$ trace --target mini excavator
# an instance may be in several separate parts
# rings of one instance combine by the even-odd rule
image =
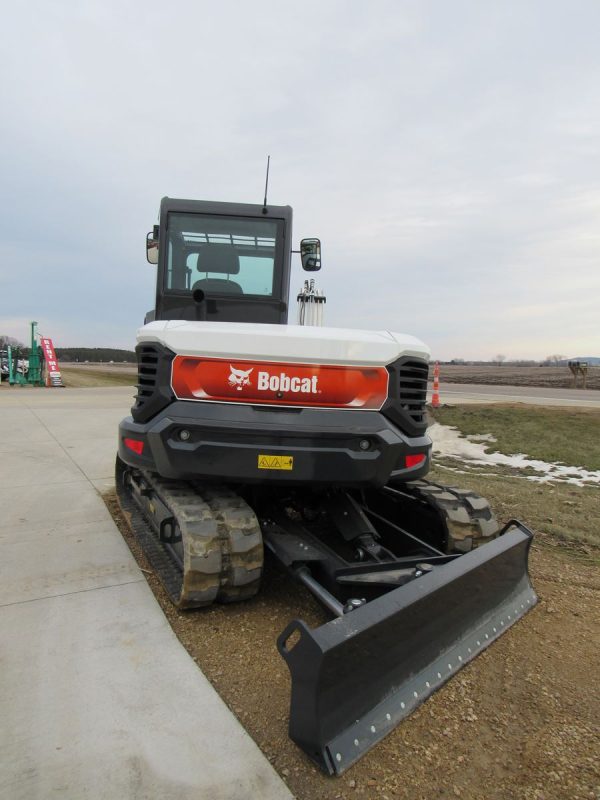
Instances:
[[[313,630],[301,620],[292,620],[276,642],[292,676],[289,735],[327,774],[340,774],[371,748],[430,695],[524,615],[537,601],[526,569],[532,533],[516,519],[500,529],[486,500],[473,492],[426,481],[431,459],[426,410],[429,350],[418,338],[394,332],[330,328],[322,325],[325,298],[308,279],[298,296],[297,320],[290,325],[290,272],[293,252],[299,252],[304,271],[315,272],[322,266],[320,240],[303,238],[299,251],[292,251],[292,208],[281,206],[241,204],[164,198],[161,203],[159,221],[147,238],[147,260],[157,265],[156,302],[137,335],[138,386],[131,415],[120,423],[116,478],[120,506],[175,606],[183,610],[246,600],[259,592],[265,553],[279,564],[291,580],[311,591],[332,619]]]

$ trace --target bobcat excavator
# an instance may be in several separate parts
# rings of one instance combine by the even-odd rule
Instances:
[[[291,738],[328,774],[341,774],[447,680],[509,628],[537,602],[526,570],[532,533],[517,520],[500,529],[486,501],[474,493],[425,481],[432,457],[426,415],[429,349],[414,337],[393,332],[320,327],[325,299],[308,280],[298,296],[298,324],[288,324],[292,248],[292,208],[281,206],[239,204],[163,198],[158,223],[147,237],[147,260],[157,265],[156,302],[137,335],[138,388],[131,414],[120,423],[116,478],[120,506],[175,606],[186,609],[248,599],[259,591],[265,551],[316,598],[333,618],[315,630],[295,619],[281,633],[276,646],[290,669],[292,685],[289,730]],[[304,238],[299,249],[303,268],[310,272],[321,267],[320,241]]]

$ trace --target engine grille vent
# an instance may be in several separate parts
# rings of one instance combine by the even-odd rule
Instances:
[[[136,400],[136,407],[139,408],[151,397],[155,390],[156,385],[159,355],[156,347],[152,345],[140,345],[136,350],[138,365],[138,376]]]
[[[131,410],[133,419],[137,422],[146,422],[168,404],[172,398],[170,386],[170,367],[173,354],[160,344],[143,343],[136,347],[137,365],[138,363],[137,391],[134,404]]]
[[[407,360],[400,364],[398,369],[399,391],[399,402],[402,408],[411,418],[416,423],[426,423],[426,399],[429,368],[427,362],[419,360]]]

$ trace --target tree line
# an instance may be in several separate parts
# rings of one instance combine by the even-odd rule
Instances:
[[[59,361],[72,362],[77,362],[104,363],[113,361],[116,362],[125,362],[136,363],[135,351],[115,348],[65,348],[57,347],[55,349]],[[22,357],[27,357],[29,354],[29,347],[19,340],[13,337],[5,335],[0,335],[0,350],[5,351],[8,346],[21,352]]]
[[[93,363],[108,362],[112,361],[117,362],[127,362],[136,363],[136,357],[134,351],[130,350],[110,348],[65,348],[57,347],[56,352],[59,361],[72,362],[89,362]]]

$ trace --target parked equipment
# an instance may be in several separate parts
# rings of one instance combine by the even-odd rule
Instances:
[[[19,347],[8,345],[6,351],[6,362],[9,384],[44,386],[44,361],[42,349],[37,342],[36,321],[32,321],[30,325],[31,331],[31,342],[27,358],[23,357]]]
[[[260,588],[264,549],[317,598],[334,619],[313,630],[300,620],[292,621],[279,637],[278,648],[292,675],[290,736],[327,773],[342,773],[448,679],[529,610],[537,601],[526,570],[532,532],[515,520],[500,530],[486,500],[473,493],[424,481],[432,457],[425,410],[429,351],[421,341],[403,334],[319,327],[325,300],[310,281],[299,294],[299,325],[287,325],[292,244],[292,208],[284,207],[162,199],[159,224],[147,238],[148,261],[158,264],[156,304],[137,335],[138,391],[131,415],[120,424],[116,479],[120,505],[171,598],[180,609],[251,598]],[[320,240],[304,240],[299,248],[304,269],[314,272],[321,267]]]

